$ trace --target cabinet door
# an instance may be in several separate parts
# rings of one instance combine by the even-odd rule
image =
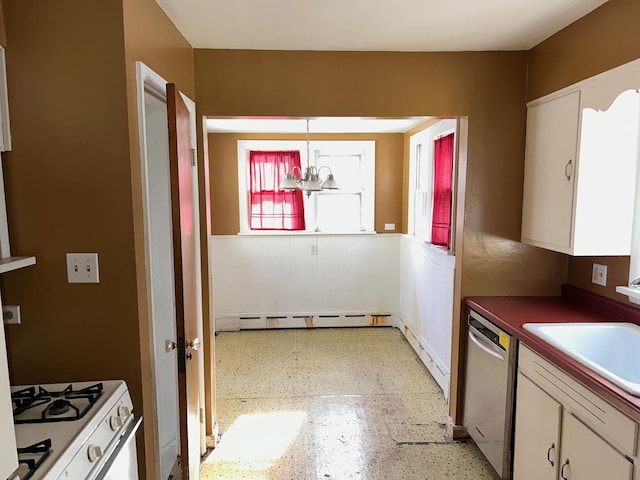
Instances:
[[[557,478],[559,451],[559,433],[562,408],[560,404],[542,390],[520,372],[518,378],[516,397],[513,480],[553,480]]]
[[[2,425],[2,433],[0,436],[0,480],[9,477],[18,467],[15,434],[13,423],[12,404],[11,404],[5,339],[4,334],[4,325],[0,319],[0,425]]]
[[[564,480],[587,480],[592,479],[631,480],[633,464],[571,414],[564,414],[562,429],[562,439],[560,473],[560,478]]]
[[[576,91],[549,101],[528,107],[527,116],[525,169],[523,205],[522,241],[535,245],[566,253],[571,248],[574,189],[574,181],[577,171],[577,145],[579,121],[579,108],[580,92]]]

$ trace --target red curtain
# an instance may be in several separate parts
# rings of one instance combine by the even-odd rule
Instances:
[[[451,243],[451,219],[452,197],[452,184],[454,141],[454,133],[445,136],[435,140],[434,145],[434,182],[433,205],[432,230],[432,244],[450,247]]]
[[[301,167],[300,151],[250,151],[249,165],[250,169],[250,230],[305,230],[303,198],[301,191],[286,191],[280,190],[280,183],[282,178],[287,172],[291,172],[294,166]]]

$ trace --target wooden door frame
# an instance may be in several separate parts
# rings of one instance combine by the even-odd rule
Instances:
[[[141,314],[139,321],[141,357],[142,391],[143,397],[142,414],[144,418],[155,419],[158,413],[158,400],[154,381],[156,377],[153,348],[151,300],[151,273],[149,268],[150,248],[151,239],[148,232],[147,212],[143,212],[144,218],[144,239],[143,239],[145,267],[144,278],[145,292],[139,296],[139,302],[146,302],[145,308],[139,308],[139,312],[146,312],[146,316]],[[148,159],[146,152],[146,141],[144,111],[145,93],[149,93],[166,103],[166,86],[168,82],[142,62],[136,61],[136,73],[139,139],[140,175],[141,190],[143,199],[148,195],[147,186]],[[152,478],[159,478],[160,466],[160,449],[157,425],[155,421],[143,421],[143,430],[147,477]],[[191,135],[191,148],[197,151],[196,124],[196,109],[193,101],[181,93],[181,97],[190,113]],[[202,294],[202,285],[201,270],[199,267],[196,282],[199,288],[196,296],[198,304],[198,333],[203,331]],[[205,405],[206,394],[204,376],[212,373],[204,365],[204,355],[200,355],[199,367],[201,404]],[[200,214],[196,211],[194,227],[198,229],[196,236],[200,244],[196,251],[198,267],[200,264],[200,259],[203,254],[199,231]],[[202,454],[206,449],[205,422],[201,422],[202,435],[199,440]],[[193,168],[194,187],[198,187],[198,168]],[[199,199],[194,197],[194,209],[199,209]],[[210,344],[205,338],[202,346],[206,350]],[[142,208],[146,209],[146,204],[142,201]],[[202,410],[201,415],[203,419],[206,415]],[[196,195],[200,197],[199,187]]]

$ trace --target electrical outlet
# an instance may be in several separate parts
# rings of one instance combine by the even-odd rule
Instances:
[[[605,265],[594,263],[592,273],[592,283],[603,286],[606,286],[607,278],[607,266]]]
[[[3,305],[2,308],[3,323],[8,324],[20,324],[21,322],[20,310],[20,306],[16,305]]]
[[[96,253],[66,253],[67,265],[68,283],[99,283],[98,254]]]
[[[318,253],[318,248],[317,244],[313,244],[311,245],[311,249],[310,251],[311,255],[317,255]]]
[[[394,223],[385,223],[384,226],[385,231],[391,231],[395,230],[395,226],[396,227]]]

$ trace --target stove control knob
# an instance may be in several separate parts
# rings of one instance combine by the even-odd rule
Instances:
[[[122,427],[123,423],[122,418],[118,416],[111,416],[109,421],[111,430],[113,431],[117,431],[118,429]]]
[[[129,416],[131,412],[129,408],[127,406],[123,405],[122,405],[118,407],[118,414],[121,418],[125,419]]]
[[[89,446],[87,450],[88,458],[91,463],[95,462],[103,456],[103,452],[100,446],[98,445],[92,445],[94,444],[90,445]]]

